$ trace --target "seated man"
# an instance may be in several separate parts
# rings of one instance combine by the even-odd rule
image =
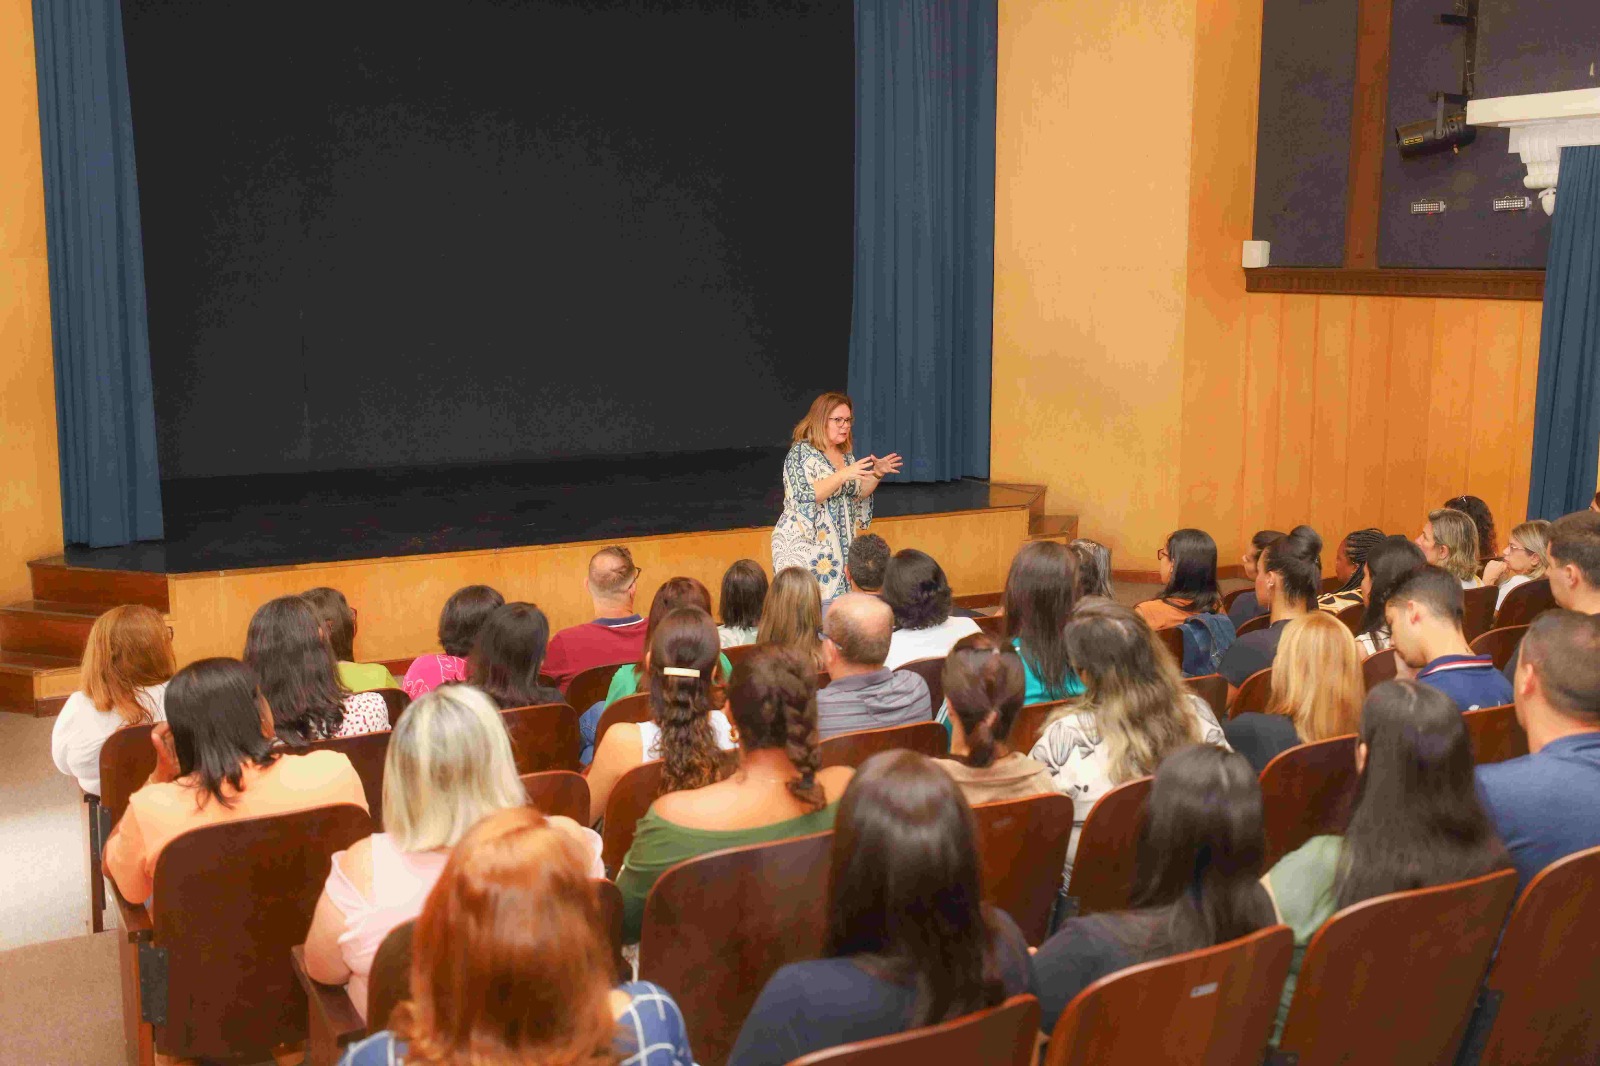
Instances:
[[[640,569],[635,566],[629,549],[621,546],[608,546],[595,554],[590,561],[586,584],[597,616],[593,621],[561,630],[549,642],[543,669],[564,693],[576,675],[589,668],[639,661],[643,657],[647,626],[645,621],[633,608]]]
[[[1575,852],[1600,845],[1600,821],[1591,813],[1600,807],[1600,617],[1564,610],[1545,612],[1533,622],[1522,645],[1522,655],[1515,682],[1516,717],[1527,733],[1530,754],[1504,762],[1481,765],[1476,770],[1479,792],[1519,874],[1522,887],[1547,865]]]
[[[881,537],[871,533],[862,533],[855,538],[850,546],[847,573],[855,591],[876,596],[880,594],[890,554],[888,545]]]
[[[1600,514],[1592,510],[1565,515],[1550,525],[1548,547],[1550,565],[1546,572],[1553,598],[1558,606],[1587,615],[1600,615]],[[1514,681],[1520,658],[1520,648],[1513,654],[1504,671],[1508,681]]]
[[[932,720],[931,698],[926,683],[913,672],[895,672],[885,667],[893,624],[892,610],[880,598],[862,593],[849,593],[835,600],[825,621],[824,660],[832,682],[817,693],[819,735],[823,738],[842,733]]]
[[[1385,614],[1398,658],[1414,672],[1415,679],[1449,695],[1462,711],[1511,703],[1512,688],[1487,655],[1474,655],[1463,633],[1464,597],[1458,577],[1432,564],[1420,569],[1398,586],[1387,602]]]

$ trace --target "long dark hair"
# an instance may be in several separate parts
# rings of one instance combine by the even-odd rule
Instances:
[[[1384,894],[1470,879],[1509,865],[1509,858],[1483,807],[1476,788],[1472,750],[1461,714],[1452,699],[1433,687],[1407,680],[1391,680],[1374,687],[1363,706],[1360,740],[1366,747],[1366,762],[1357,787],[1335,885],[1335,902],[1339,909]]]
[[[720,753],[708,715],[724,702],[719,660],[721,652],[718,632],[709,615],[698,608],[678,608],[659,621],[650,634],[650,668],[648,680],[652,713],[660,728],[659,755],[663,762],[661,793],[696,788],[714,783],[722,777]],[[670,670],[694,670],[694,678],[666,672]]]
[[[445,654],[464,659],[469,656],[482,625],[493,611],[504,605],[505,601],[500,592],[486,585],[472,585],[461,588],[451,595],[442,609],[438,625],[438,639]]]
[[[1214,539],[1202,529],[1184,528],[1172,532],[1167,539],[1165,549],[1173,566],[1173,575],[1158,597],[1170,604],[1203,613],[1214,613],[1221,609],[1221,594],[1217,577],[1218,550]]]
[[[709,591],[703,583],[692,577],[680,576],[668,579],[656,590],[647,616],[646,629],[646,642],[640,660],[635,664],[636,680],[635,693],[645,691],[649,662],[650,636],[669,614],[681,608],[696,608],[709,615],[711,611],[711,599]]]
[[[816,674],[814,665],[789,648],[762,643],[735,665],[726,698],[743,751],[782,749],[800,776],[786,783],[791,795],[814,811],[824,808],[827,799],[815,776],[820,768],[816,700]]]
[[[1427,565],[1426,557],[1417,545],[1404,536],[1390,535],[1369,550],[1365,564],[1371,580],[1371,593],[1365,605],[1361,626],[1363,633],[1382,633],[1387,627],[1385,608],[1394,591],[1413,574]]]
[[[271,710],[278,736],[292,745],[335,735],[342,723],[345,689],[338,677],[333,652],[310,605],[297,595],[274,598],[256,610],[249,624],[242,661],[253,671]]]
[[[990,635],[981,633],[967,635],[956,643],[946,658],[943,671],[943,691],[953,714],[960,720],[968,749],[966,764],[976,768],[987,767],[1009,750],[1005,742],[1025,695],[1025,678],[1022,661],[1013,649]],[[992,713],[995,717],[992,722],[986,721]]]
[[[1486,502],[1480,498],[1470,495],[1461,495],[1448,500],[1442,505],[1443,509],[1450,509],[1465,513],[1472,519],[1478,538],[1478,554],[1481,560],[1495,557],[1498,553],[1497,532],[1492,514]]]
[[[482,623],[468,661],[467,675],[470,683],[482,689],[502,709],[521,707],[547,702],[548,693],[539,685],[538,678],[549,641],[549,623],[542,610],[531,603],[511,601],[494,610]]]
[[[1341,542],[1345,555],[1354,566],[1351,577],[1335,592],[1343,593],[1359,589],[1364,577],[1366,564],[1370,551],[1385,540],[1385,535],[1381,530],[1369,527],[1351,532]]]
[[[996,930],[983,906],[981,873],[973,814],[953,780],[923,755],[902,750],[879,753],[863,763],[845,791],[836,819],[828,891],[829,928],[825,955],[851,958],[880,977],[916,990],[909,1026],[929,1025],[998,1004],[1005,996],[998,961]]]
[[[278,758],[276,741],[263,735],[256,676],[245,664],[230,658],[218,657],[199,660],[176,673],[166,689],[165,708],[181,775],[193,776],[199,808],[213,798],[224,807],[233,806],[223,789],[225,782],[236,795],[242,786],[244,769],[249,765],[268,767]]]
[[[730,566],[725,573],[721,584],[720,609],[722,624],[734,628],[755,628],[759,624],[768,588],[768,579],[760,564],[751,559],[740,559]]]
[[[1289,600],[1299,604],[1306,609],[1315,609],[1320,592],[1320,537],[1313,541],[1297,537],[1294,532],[1266,546],[1258,564],[1260,569],[1280,575],[1282,594]]]
[[[886,571],[881,595],[894,612],[896,629],[916,630],[938,626],[949,618],[954,597],[944,571],[933,557],[915,549],[903,549],[892,556]]]
[[[340,590],[329,587],[317,587],[301,593],[301,598],[311,606],[324,630],[335,658],[342,661],[354,661],[353,642],[356,631],[356,613]]]
[[[1007,636],[1016,641],[1022,656],[1044,686],[1049,699],[1061,699],[1067,696],[1066,683],[1072,672],[1063,631],[1069,620],[1077,598],[1078,562],[1072,551],[1059,543],[1041,541],[1025,545],[1014,557],[1006,581],[1003,603]]]
[[[1114,597],[1111,575],[1111,550],[1102,543],[1086,538],[1075,538],[1068,545],[1077,563],[1077,578],[1075,582],[1075,591],[1078,598],[1086,596],[1098,596],[1110,599]]]

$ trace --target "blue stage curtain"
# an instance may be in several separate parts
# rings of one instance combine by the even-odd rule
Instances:
[[[1588,507],[1595,491],[1600,440],[1600,145],[1563,148],[1547,264],[1541,339],[1528,518],[1552,518]]]
[[[99,547],[162,537],[162,520],[140,223],[120,7],[117,0],[33,0],[42,143],[64,529],[66,541]]]
[[[856,79],[855,252],[848,388],[857,406],[858,454],[900,452],[907,458],[902,480],[929,481],[988,475],[993,271],[997,0],[856,0]]]

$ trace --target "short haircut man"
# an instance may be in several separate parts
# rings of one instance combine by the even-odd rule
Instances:
[[[1491,656],[1474,654],[1463,634],[1463,591],[1458,578],[1438,566],[1424,566],[1398,585],[1384,608],[1396,654],[1409,667],[1417,671],[1416,680],[1448,694],[1462,710],[1503,705],[1511,702],[1511,685],[1495,667]]]
[[[646,636],[646,621],[634,611],[634,599],[641,570],[635,564],[630,551],[625,546],[613,545],[601,549],[590,559],[585,582],[596,614],[595,620],[561,630],[549,642],[543,672],[554,678],[564,693],[578,673],[591,668],[637,661],[642,658]]]
[[[1600,613],[1600,513],[1585,511],[1563,516],[1552,523],[1549,536],[1550,574],[1552,595],[1561,606],[1588,614]]]
[[[626,594],[632,587],[640,571],[635,565],[630,551],[626,547],[613,545],[601,549],[590,559],[587,581],[588,590],[594,599],[613,600]]]
[[[890,555],[889,547],[881,537],[871,533],[863,533],[856,537],[849,548],[847,570],[851,583],[857,591],[876,594],[881,590]]]
[[[825,636],[835,645],[842,660],[851,665],[881,668],[888,654],[892,633],[893,614],[883,601],[867,602],[862,599],[841,598],[824,623]]]
[[[873,595],[858,592],[844,595],[834,601],[826,617],[823,652],[831,682],[817,696],[819,733],[823,737],[861,730],[932,720],[932,705],[927,685],[916,673],[892,671],[883,666],[889,651],[894,615],[886,602]]]

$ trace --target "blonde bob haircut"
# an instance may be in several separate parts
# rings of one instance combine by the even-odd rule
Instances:
[[[1548,520],[1537,519],[1516,525],[1510,532],[1510,539],[1517,541],[1523,548],[1534,555],[1534,563],[1524,576],[1534,580],[1545,577],[1550,564],[1549,553],[1549,533],[1551,524]]]
[[[827,422],[832,410],[841,405],[849,407],[853,418],[853,403],[849,396],[841,392],[829,391],[818,396],[813,402],[806,416],[797,423],[792,434],[793,443],[806,442],[818,450],[826,453],[828,447]],[[853,452],[853,427],[842,448],[846,452]]]
[[[454,846],[473,825],[492,812],[526,805],[526,794],[517,773],[509,738],[496,705],[484,692],[472,686],[449,683],[410,703],[392,734],[385,759],[383,786],[384,828],[400,851],[417,852]]]
[[[1448,550],[1448,555],[1440,567],[1462,581],[1470,581],[1477,576],[1478,563],[1479,535],[1476,525],[1470,516],[1463,512],[1447,508],[1431,511],[1428,516],[1435,542]]]
[[[1358,732],[1365,691],[1358,648],[1347,626],[1325,611],[1317,611],[1289,623],[1284,632],[1273,664],[1268,712],[1291,718],[1301,742],[1309,743]]]

